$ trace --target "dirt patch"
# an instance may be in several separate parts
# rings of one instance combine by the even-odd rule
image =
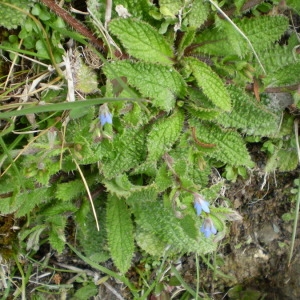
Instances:
[[[294,179],[298,178],[297,170],[293,172],[277,173],[267,176],[262,172],[264,156],[255,148],[257,165],[262,167],[253,172],[247,181],[242,180],[229,184],[225,196],[230,199],[234,207],[243,217],[243,221],[233,223],[227,237],[224,241],[222,249],[220,249],[215,258],[215,264],[217,272],[222,272],[225,276],[215,273],[204,264],[201,270],[201,287],[214,299],[294,299],[300,299],[300,258],[299,249],[300,241],[298,233],[296,237],[293,261],[288,267],[288,258],[293,228],[293,221],[283,221],[282,215],[293,211],[295,203],[291,194]],[[195,260],[192,256],[187,258],[182,271],[184,277],[191,285],[195,285]],[[213,258],[210,262],[213,264]]]

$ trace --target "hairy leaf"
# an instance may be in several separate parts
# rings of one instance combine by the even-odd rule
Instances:
[[[57,187],[55,194],[57,198],[64,201],[68,201],[72,199],[85,192],[84,184],[82,180],[77,179],[77,180],[72,181],[65,183],[58,184]]]
[[[187,109],[193,116],[198,118],[202,120],[211,120],[217,118],[221,112],[218,108],[213,105],[211,101],[199,90],[194,89],[192,88],[188,88],[188,100],[186,103],[186,107]]]
[[[38,205],[42,203],[45,203],[52,198],[52,190],[48,187],[42,187],[44,188],[35,189],[35,190],[22,193],[18,194],[15,200],[15,205],[16,203],[19,207],[16,216],[19,217],[23,216],[30,212],[34,209],[36,205]]]
[[[209,3],[207,2],[202,1],[194,0],[191,7],[189,5],[188,10],[189,12],[186,18],[185,20],[184,18],[184,22],[185,24],[186,20],[190,27],[198,28],[199,27],[205,22],[208,16],[210,10],[209,9]]]
[[[294,170],[295,170],[298,164],[298,158],[297,153],[295,149],[277,149],[268,160],[267,165],[266,163],[265,171],[269,173],[275,171],[277,168],[279,171],[286,172]]]
[[[73,204],[69,202],[53,201],[50,204],[41,210],[41,213],[45,216],[54,216],[68,212],[73,212],[77,211],[77,207]]]
[[[121,42],[127,50],[129,54],[133,56],[146,62],[157,62],[166,65],[172,65],[172,57],[173,55],[171,46],[167,43],[165,39],[152,27],[148,23],[135,19],[127,18],[129,19],[116,19],[112,20],[109,24],[109,28],[111,32],[119,38]]]
[[[32,0],[2,0],[0,4],[0,26],[6,27],[8,29],[15,29],[19,26],[23,24],[27,16],[26,14],[18,10],[13,8],[6,5],[4,4],[7,3],[13,5],[20,9],[25,10],[23,11],[28,12],[34,1]]]
[[[231,130],[226,130],[222,129],[216,125],[207,123],[208,122],[199,123],[199,121],[191,120],[190,122],[191,126],[196,128],[196,136],[199,141],[216,145],[213,151],[206,154],[218,160],[233,166],[244,166],[253,167],[254,165],[246,148],[245,143],[242,138],[238,133]]]
[[[103,180],[103,182],[106,188],[111,194],[115,195],[120,198],[123,197],[128,197],[133,192],[140,189],[142,187],[138,186],[134,186],[129,180],[127,176],[127,175],[124,174],[109,180]]]
[[[179,59],[183,56],[185,49],[189,46],[190,46],[194,39],[196,31],[197,30],[188,28],[186,32],[184,34],[180,41],[180,43],[178,47],[178,59]]]
[[[101,166],[100,168],[104,175],[107,180],[117,176],[128,170],[137,166],[142,161],[144,157],[146,152],[145,143],[145,133],[139,130],[135,129],[125,130],[123,134],[118,134],[113,141],[112,148],[109,152],[104,147],[102,149],[104,153],[102,153],[103,157],[101,161]]]
[[[287,5],[293,9],[299,14],[300,14],[300,2],[297,0],[287,0],[286,3]]]
[[[216,118],[216,122],[225,127],[229,127],[240,128],[245,132],[252,135],[269,136],[273,134],[278,130],[279,122],[278,117],[274,114],[269,111],[265,107],[255,100],[254,100],[243,91],[235,86],[230,86],[228,89],[232,100],[233,108],[230,113],[224,113],[218,118]]]
[[[91,67],[85,64],[83,59],[78,55],[80,55],[79,51],[74,53],[75,58],[74,67],[73,74],[75,85],[75,89],[80,92],[86,94],[96,93],[98,90],[98,84],[97,75],[94,69]]]
[[[98,293],[98,287],[92,282],[87,282],[87,284],[75,291],[77,292],[71,297],[75,300],[82,299],[91,299],[95,297]]]
[[[100,232],[96,229],[94,217],[90,208],[90,204],[88,200],[85,200],[82,204],[79,210],[75,213],[75,217],[77,230],[77,237],[80,244],[86,256],[94,261],[98,262],[102,262],[110,258],[107,248],[106,224],[105,219],[105,210],[100,206],[103,199],[95,199],[94,203],[100,228]]]
[[[161,192],[172,186],[172,179],[171,174],[168,170],[165,164],[158,169],[156,176],[155,182],[158,189]]]
[[[300,83],[299,82],[300,63],[299,61],[293,64],[284,66],[283,68],[279,69],[275,72],[269,74],[269,76],[263,79],[264,82],[266,86],[281,86]]]
[[[225,28],[208,29],[195,38],[195,44],[201,45],[194,51],[205,53],[212,55],[225,56],[239,54],[241,57],[252,52],[246,40],[239,34],[235,34],[236,29],[232,26],[230,27],[226,24]],[[261,16],[263,17],[251,18],[244,18],[241,20],[237,20],[235,23],[249,39],[256,51],[262,51],[268,48],[282,36],[288,27],[288,18],[281,16]],[[230,42],[230,37],[233,33],[236,39],[232,45]],[[237,54],[236,49],[239,49]]]
[[[152,185],[142,187],[139,191],[134,191],[126,200],[127,204],[133,207],[134,207],[139,204],[142,198],[143,200],[144,201],[154,201],[156,200],[158,196],[158,192],[156,188],[156,186]]]
[[[129,84],[135,87],[145,97],[150,97],[153,101],[153,105],[161,109],[169,111],[175,107],[175,96],[184,97],[185,93],[185,84],[183,79],[177,71],[171,67],[167,67],[155,64],[136,63],[132,63],[128,61],[120,61],[112,63],[108,66],[106,65],[103,69],[108,78],[113,79],[117,76],[127,78]]]
[[[286,149],[280,149],[278,153],[278,163],[279,171],[288,172],[286,171],[291,171],[296,169],[298,164],[298,158],[296,149],[290,149],[284,150]]]
[[[107,229],[108,243],[111,255],[113,260],[115,264],[122,273],[126,273],[130,266],[134,250],[133,224],[132,223],[130,213],[123,199],[120,199],[114,196],[109,197],[107,205],[107,212],[106,223]]]
[[[182,7],[183,9],[183,0],[160,0],[159,3],[160,7],[160,11],[164,16],[169,17],[175,18],[175,16]]]
[[[43,232],[46,228],[46,226],[44,225],[38,225],[33,228],[27,231],[25,231],[25,235],[29,234],[28,235],[28,238],[26,244],[26,249],[27,251],[32,250],[36,251],[39,249],[40,245],[40,237]],[[22,240],[23,240],[22,236],[21,239]]]
[[[161,119],[160,121],[154,124],[148,136],[147,140],[148,156],[148,160],[155,161],[159,159],[163,154],[169,150],[179,137],[182,129],[184,118],[183,114],[177,110],[174,114],[169,117]]]
[[[216,244],[214,244],[208,239],[191,238],[190,236],[195,236],[194,233],[187,234],[187,230],[191,229],[191,220],[189,217],[186,224],[182,224],[183,220],[181,221],[174,216],[173,212],[165,208],[158,202],[143,201],[136,205],[134,209],[134,212],[137,217],[136,221],[141,228],[150,234],[150,233],[156,237],[161,239],[165,243],[165,247],[171,246],[171,250],[178,252],[176,253],[185,252],[185,253],[194,252],[200,254],[204,254],[213,251],[215,248]],[[194,221],[194,227],[192,230],[197,230],[196,224]],[[199,231],[198,236],[199,238]]]
[[[141,18],[146,21],[151,20],[151,19],[149,15],[149,10],[151,7],[152,2],[151,4],[148,0],[120,0],[116,1],[113,1],[113,5],[123,5],[128,11],[132,16],[140,19]],[[101,1],[103,0],[99,0],[97,1]]]
[[[138,246],[142,249],[151,255],[158,257],[161,257],[166,249],[166,245],[158,236],[154,235],[150,232],[141,228],[137,228],[136,238],[135,236]]]
[[[188,67],[192,72],[197,82],[198,86],[202,88],[205,95],[217,106],[223,110],[228,111],[231,109],[231,104],[230,97],[222,81],[218,76],[209,66],[202,62],[194,58],[189,58],[185,60],[187,61]]]
[[[253,45],[253,46],[256,51],[260,51],[270,47],[272,43],[276,42],[284,33],[288,29],[289,23],[287,17],[280,15],[275,16],[265,16],[254,18],[249,18],[251,19],[244,18],[239,22],[237,24],[249,39]]]
[[[55,215],[50,218],[48,218],[48,222],[52,223],[51,224],[51,228],[49,234],[49,240],[50,244],[54,250],[61,254],[65,246],[66,240],[64,232],[65,231],[66,221],[66,217],[63,217],[59,215]]]
[[[293,55],[293,50],[292,48],[296,46],[296,43],[289,43],[289,45],[287,46],[282,46],[278,44],[275,44],[272,48],[259,52],[259,55],[262,61],[267,72],[267,78],[272,78],[274,72],[275,72],[288,65],[291,65],[297,62],[296,56]]]

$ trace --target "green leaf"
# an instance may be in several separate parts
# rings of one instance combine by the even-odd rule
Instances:
[[[20,205],[20,207],[17,212],[16,215],[18,217],[24,216],[28,213],[32,211],[35,207],[37,205],[44,203],[48,200],[52,198],[51,193],[52,193],[51,189],[48,188],[50,187],[42,187],[44,188],[39,188],[32,191],[30,191],[23,193],[18,194],[15,201]]]
[[[129,18],[127,19],[116,19],[112,20],[109,24],[109,28],[111,32],[119,38],[121,42],[127,50],[129,55],[133,56],[146,62],[157,62],[166,65],[173,65],[172,59],[173,55],[171,46],[167,43],[163,37],[152,27],[148,24],[142,21],[135,19]]]
[[[166,248],[166,244],[157,236],[153,235],[151,232],[141,229],[143,228],[138,228],[137,231],[135,239],[140,248],[147,252],[148,253],[153,256],[161,257],[164,252]]]
[[[205,254],[214,251],[216,245],[211,240],[198,238],[199,236],[199,231],[196,225],[196,222],[189,217],[184,221],[181,221],[175,217],[173,211],[163,207],[159,202],[141,201],[135,205],[133,209],[136,219],[137,224],[148,234],[153,234],[153,239],[160,238],[165,244],[165,248],[170,245],[172,250],[178,252],[176,253],[185,252],[183,253],[195,252],[199,254]],[[197,236],[197,239],[191,237]]]
[[[184,18],[184,24],[186,20],[187,21],[190,27],[199,28],[206,20],[208,16],[210,10],[209,7],[209,3],[207,2],[202,1],[194,0],[191,6],[189,4],[188,9],[189,12],[186,18],[185,20]]]
[[[297,150],[295,149],[290,149],[284,150],[286,149],[280,149],[278,153],[278,163],[279,171],[287,172],[290,171],[294,170],[297,168],[298,162]]]
[[[59,235],[57,231],[51,231],[49,234],[49,242],[52,248],[60,254],[63,252],[65,245],[65,240],[62,239],[62,236]]]
[[[299,14],[300,14],[300,2],[297,0],[287,0],[286,3],[287,5],[293,9]]]
[[[129,180],[127,176],[128,175],[123,174],[119,176],[118,176],[115,178],[108,180],[105,179],[102,181],[106,188],[110,193],[115,195],[120,198],[121,197],[128,197],[134,189],[135,187]]]
[[[152,19],[149,14],[149,9],[153,8],[152,7],[152,3],[147,0],[118,0],[117,2],[113,1],[113,4],[118,5],[123,5],[126,9],[127,7],[128,12],[134,17],[145,20],[146,21],[152,21]],[[103,0],[99,0],[101,1]]]
[[[165,164],[158,169],[155,180],[156,185],[159,191],[161,192],[172,186],[172,182],[173,183],[171,175]]]
[[[276,44],[271,48],[260,52],[261,53],[258,53],[262,61],[267,72],[267,74],[266,78],[272,78],[274,73],[278,70],[282,69],[284,67],[289,65],[290,66],[296,63],[297,62],[297,58],[293,53],[293,48],[298,44],[291,41],[289,41],[289,45],[288,46]]]
[[[180,41],[180,43],[178,47],[178,59],[180,59],[184,54],[185,49],[189,46],[190,46],[194,39],[196,31],[195,30],[195,29],[188,28],[186,32],[184,32],[184,34]]]
[[[211,212],[210,217],[212,220],[215,227],[219,232],[223,231],[225,227],[225,223],[219,218],[218,219],[218,215],[212,213]]]
[[[150,97],[154,106],[164,110],[169,111],[174,108],[176,96],[180,97],[184,97],[186,90],[184,81],[180,74],[176,70],[171,67],[167,67],[155,64],[135,63],[127,61],[119,61],[104,66],[103,70],[108,78],[115,79],[116,75],[120,77],[126,77],[129,84],[135,87],[145,97]]]
[[[161,119],[161,120],[154,124],[147,138],[148,158],[149,161],[155,161],[159,159],[164,153],[168,152],[179,137],[182,129],[184,118],[183,114],[177,110],[174,114],[169,117]]]
[[[88,284],[77,290],[73,297],[71,298],[74,300],[90,299],[94,297],[98,292],[98,288],[94,283],[90,282]]]
[[[299,78],[300,66],[300,62],[296,62],[296,63],[289,65],[287,65],[270,74],[265,78],[264,77],[263,81],[265,85],[270,87],[275,86],[282,86],[286,85],[297,84],[300,82]]]
[[[77,207],[73,204],[69,202],[53,201],[52,203],[47,206],[40,212],[45,216],[54,216],[68,212],[73,212],[77,211]]]
[[[298,164],[298,159],[296,151],[296,149],[276,149],[276,150],[271,156],[268,160],[264,171],[269,173],[274,171],[279,168],[279,171],[287,172],[296,169],[296,168]]]
[[[184,7],[184,5],[183,0],[161,0],[159,1],[160,11],[164,16],[169,17],[175,18],[175,15],[177,15],[180,9]]]
[[[17,27],[18,26],[23,24],[27,16],[25,13],[4,4],[7,3],[13,5],[20,9],[25,10],[23,11],[28,12],[34,1],[32,0],[2,0],[0,4],[0,26],[6,27],[8,29],[16,29]]]
[[[79,210],[75,213],[75,217],[77,230],[77,237],[80,244],[86,256],[93,260],[97,262],[101,262],[105,261],[110,258],[107,248],[106,224],[105,219],[105,211],[101,205],[103,201],[103,198],[99,199],[98,198],[94,200],[94,205],[96,210],[98,221],[100,227],[100,231],[98,231],[95,225],[95,220],[92,212],[90,208],[90,204],[88,200],[84,200]]]
[[[108,150],[100,147],[100,151],[103,150],[101,164],[100,168],[104,175],[107,181],[108,180],[121,174],[125,171],[127,171],[135,167],[140,164],[145,157],[146,150],[145,139],[145,132],[140,130],[130,128],[130,130],[126,130],[121,134],[117,135],[113,141],[112,149]]]
[[[64,249],[66,241],[66,238],[64,233],[67,220],[66,216],[56,215],[54,215],[49,218],[47,218],[47,221],[51,224],[51,228],[49,234],[49,240],[50,244],[54,250],[61,254]]]
[[[237,12],[240,12],[241,9],[246,1],[247,0],[235,0],[234,3],[235,1],[235,5],[237,9]]]
[[[229,113],[223,113],[220,117],[216,118],[216,122],[225,127],[233,127],[241,129],[249,135],[270,136],[275,133],[278,129],[279,125],[279,120],[277,116],[266,109],[266,107],[262,105],[257,101],[252,98],[240,89],[234,86],[229,86],[228,89],[232,100],[233,110]]]
[[[154,201],[156,200],[158,196],[158,192],[155,186],[151,185],[150,185],[140,188],[142,189],[138,191],[134,191],[126,200],[126,203],[131,206],[134,207],[139,204],[140,200],[143,199],[143,201]]]
[[[85,190],[84,185],[82,180],[77,179],[77,180],[72,181],[65,183],[58,184],[56,190],[55,194],[56,198],[65,201],[69,201],[80,195],[85,192]]]
[[[209,66],[202,62],[194,58],[188,58],[185,60],[188,66],[188,67],[192,72],[194,76],[199,87],[202,88],[204,94],[217,106],[223,110],[227,111],[231,111],[231,102],[229,94],[220,78]]]
[[[197,239],[198,235],[198,228],[196,228],[195,224],[195,220],[193,219],[191,215],[187,215],[180,219],[179,220],[180,224],[186,235],[190,237],[192,239]]]
[[[120,199],[114,196],[109,197],[107,204],[107,212],[106,223],[107,229],[108,243],[111,255],[114,262],[117,267],[122,273],[126,273],[129,268],[131,264],[131,260],[134,252],[134,248],[133,225],[131,219],[131,215],[123,199]]]
[[[75,85],[75,89],[80,92],[85,94],[96,93],[98,90],[98,82],[97,75],[94,69],[84,63],[84,61],[80,56],[79,52],[75,52],[74,55],[74,67],[73,74]]]
[[[253,46],[256,51],[261,51],[265,49],[270,47],[272,43],[278,41],[288,28],[289,24],[288,18],[282,15],[275,16],[263,16],[255,18],[243,18],[241,21],[237,22],[238,27],[242,30],[249,39]]]
[[[233,26],[231,30],[227,24],[223,29],[221,25],[226,23],[219,22],[220,27],[212,29],[210,28],[204,31],[194,39],[195,44],[202,45],[194,50],[194,51],[212,55],[225,56],[238,54],[242,57],[253,52],[244,38],[240,35],[233,33],[236,29]],[[263,17],[249,18],[244,18],[241,20],[237,20],[235,23],[248,38],[257,52],[262,51],[268,48],[282,36],[288,27],[288,19],[283,16],[261,16]],[[232,45],[230,42],[230,36],[234,35],[236,39]],[[238,53],[234,49],[238,49]]]
[[[240,135],[236,132],[229,130],[222,129],[216,125],[205,122],[199,123],[199,121],[191,120],[190,121],[191,126],[196,128],[196,136],[199,141],[206,143],[215,144],[214,151],[207,153],[207,155],[230,165],[239,166],[244,166],[253,167],[254,163],[252,162],[244,141]]]

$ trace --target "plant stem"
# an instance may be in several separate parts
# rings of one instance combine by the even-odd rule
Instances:
[[[257,53],[254,48],[251,42],[241,29],[229,18],[226,14],[218,5],[218,4],[211,0],[207,0],[224,16],[224,17],[240,34],[247,42],[251,49],[259,64],[264,74],[266,74],[266,72],[259,58]]]
[[[118,274],[96,263],[83,255],[78,251],[71,245],[68,243],[66,243],[73,252],[80,258],[85,262],[95,269],[108,275],[122,282],[129,288],[133,295],[134,299],[138,299],[138,294],[136,289],[132,283],[124,276]]]
[[[196,290],[196,296],[195,300],[198,300],[199,294],[199,283],[200,279],[199,276],[200,272],[199,271],[199,260],[197,252],[196,255],[196,273],[197,277]]]
[[[57,15],[60,17],[72,27],[79,33],[88,38],[89,38],[94,45],[96,47],[100,50],[104,50],[104,45],[103,41],[102,41],[93,35],[93,34],[89,29],[76,19],[69,13],[58,5],[52,0],[41,0],[42,3],[50,9]]]
[[[293,228],[292,238],[291,245],[288,262],[288,266],[290,266],[291,261],[293,254],[294,247],[297,229],[298,221],[299,217],[300,197],[300,185],[298,185],[298,191],[296,204],[294,221]],[[294,126],[296,143],[298,159],[299,164],[300,162],[300,150],[299,145],[298,130],[298,126],[299,122],[297,118],[294,122]],[[300,175],[299,177],[299,182],[300,180]]]

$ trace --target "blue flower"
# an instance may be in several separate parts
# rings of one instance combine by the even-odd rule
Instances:
[[[209,204],[207,201],[205,201],[201,195],[197,193],[194,193],[194,207],[198,216],[201,214],[202,210],[207,213],[210,213]]]
[[[106,123],[111,124],[112,124],[112,114],[110,112],[108,106],[107,108],[107,104],[102,104],[104,105],[100,106],[99,111],[99,118],[101,126],[104,126]]]
[[[103,126],[107,123],[112,124],[112,114],[108,112],[103,112],[105,113],[100,114],[99,118],[100,120],[101,126]]]
[[[216,234],[217,233],[217,229],[215,228],[213,223],[211,219],[210,218],[206,218],[208,219],[205,219],[203,223],[201,228],[200,229],[201,232],[204,233],[205,237],[207,238],[211,236],[212,234]]]

